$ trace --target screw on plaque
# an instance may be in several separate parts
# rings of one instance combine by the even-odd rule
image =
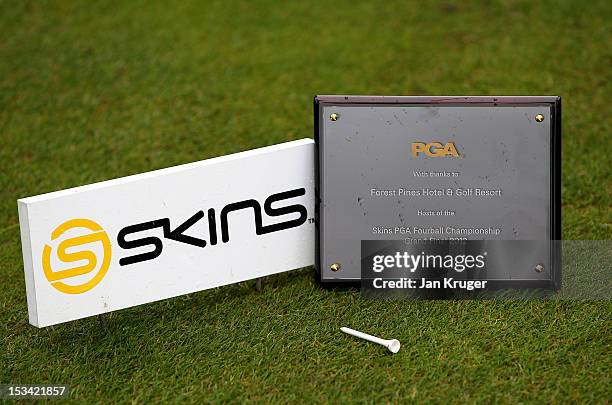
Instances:
[[[536,272],[540,273],[544,271],[544,266],[541,264],[537,264],[534,269]]]
[[[331,263],[330,269],[335,272],[339,271],[341,268],[341,264],[339,263],[333,263],[332,265]]]
[[[333,121],[337,121],[339,119],[340,115],[337,113],[331,113],[330,116],[330,120]]]
[[[535,120],[538,122],[543,122],[545,118],[543,114],[538,114],[535,116]]]

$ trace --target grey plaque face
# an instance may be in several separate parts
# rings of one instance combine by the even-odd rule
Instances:
[[[315,129],[318,148],[318,271],[322,282],[360,281],[361,240],[409,240],[438,239],[523,240],[544,241],[560,239],[559,187],[560,165],[560,100],[556,97],[471,97],[453,98],[320,96],[315,99]],[[534,243],[528,253],[523,255],[513,252],[506,262],[501,263],[488,276],[502,280],[553,280],[555,263],[547,243]],[[545,271],[533,272],[534,264],[542,264]]]

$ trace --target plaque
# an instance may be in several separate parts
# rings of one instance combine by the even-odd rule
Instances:
[[[396,250],[403,243],[413,247],[415,243],[439,243],[471,242],[462,246],[445,246],[451,252],[489,253],[484,274],[466,276],[485,280],[498,287],[532,287],[558,289],[560,284],[560,261],[557,240],[561,239],[560,187],[561,177],[561,99],[555,96],[445,97],[317,96],[314,101],[314,132],[316,144],[316,216],[317,232],[315,265],[319,281],[325,286],[357,284],[362,281],[362,261],[371,259],[376,252]],[[433,250],[443,253],[444,247],[437,246]]]

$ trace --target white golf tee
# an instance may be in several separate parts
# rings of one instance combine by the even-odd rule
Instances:
[[[341,327],[341,331],[350,335],[381,345],[387,348],[390,352],[395,354],[399,351],[401,346],[399,340],[393,339],[387,340],[361,332],[350,328],[345,327]]]

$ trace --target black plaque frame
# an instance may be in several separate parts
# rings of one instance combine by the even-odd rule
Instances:
[[[550,160],[550,219],[551,241],[558,241],[562,240],[561,226],[561,97],[557,96],[366,96],[344,95],[319,95],[314,97],[314,137],[316,146],[315,159],[315,223],[316,229],[315,252],[315,266],[317,282],[324,288],[353,287],[359,287],[360,282],[352,279],[348,280],[336,279],[332,281],[324,279],[322,269],[324,265],[321,261],[321,234],[325,226],[321,215],[324,205],[322,198],[324,194],[322,179],[323,169],[321,162],[324,151],[321,145],[321,134],[322,107],[330,105],[395,105],[399,104],[453,106],[516,106],[545,105],[551,107]],[[557,290],[561,288],[561,243],[551,243],[551,261],[552,267],[551,278],[545,281],[501,280],[489,284],[494,288],[539,288]]]

